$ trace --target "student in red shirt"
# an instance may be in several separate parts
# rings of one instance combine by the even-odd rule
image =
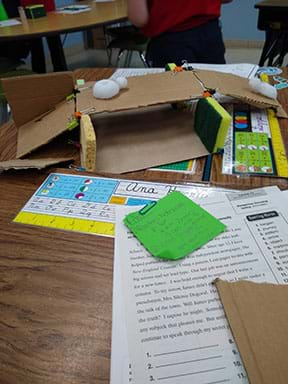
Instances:
[[[150,38],[146,56],[148,62],[151,66],[158,67],[162,67],[169,63],[174,63],[180,66],[185,59],[188,62],[223,64],[225,63],[225,49],[219,20],[222,4],[231,2],[233,0],[128,0],[128,15],[131,22],[142,30],[143,33]]]

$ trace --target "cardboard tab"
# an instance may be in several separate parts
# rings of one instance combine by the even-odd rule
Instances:
[[[247,281],[227,282],[218,279],[214,282],[217,288],[227,317],[237,344],[251,384],[287,384],[288,380],[288,366],[287,362],[288,340],[288,285],[277,285],[265,283],[256,283]]]

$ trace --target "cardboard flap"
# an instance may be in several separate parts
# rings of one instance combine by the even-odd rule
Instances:
[[[16,157],[19,158],[31,152],[42,145],[47,143],[62,133],[67,130],[68,119],[73,116],[74,110],[74,101],[66,102],[66,101],[59,104],[47,113],[19,127],[18,131],[17,150]]]
[[[154,107],[144,108],[137,110],[115,113],[98,114],[94,115],[93,123],[96,133],[97,140],[96,161],[96,170],[101,172],[122,173],[137,170],[145,169],[150,167],[204,156],[209,154],[196,133],[193,128],[194,120],[194,115],[190,112],[185,111],[173,110],[170,105],[163,105]]]
[[[128,77],[128,89],[122,89],[119,94],[111,99],[104,100],[94,98],[92,92],[92,87],[94,83],[86,83],[87,87],[77,94],[77,110],[87,113],[92,109],[97,113],[106,112],[112,112],[162,104],[202,97],[203,89],[201,84],[192,73],[187,71],[175,74],[171,72],[167,72],[141,76]]]
[[[249,86],[249,80],[235,75],[211,71],[201,70],[194,70],[195,73],[207,88],[216,89],[219,93],[236,98],[244,102],[259,108],[275,108],[277,111],[277,116],[282,117],[288,117],[286,113],[281,105],[278,100],[274,100],[262,95],[252,91]]]
[[[17,159],[6,161],[0,162],[0,169],[5,170],[14,169],[18,170],[22,169],[26,169],[35,168],[40,169],[44,168],[48,166],[57,164],[70,161],[73,160],[70,158],[45,158],[41,159]]]
[[[34,119],[54,107],[59,103],[66,99],[67,96],[72,93],[74,86],[74,81],[72,72],[60,72],[56,73],[51,73],[47,74],[26,76],[2,79],[3,88],[7,99],[12,111],[14,121],[17,127],[18,127]]]
[[[288,285],[277,285],[265,283],[257,283],[245,281],[241,281],[230,283],[218,279],[214,282],[217,288],[233,333],[240,351],[251,384],[286,384],[288,381],[288,366],[287,362],[288,340]]]

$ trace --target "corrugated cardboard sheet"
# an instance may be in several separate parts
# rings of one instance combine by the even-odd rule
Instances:
[[[244,102],[260,108],[276,108],[278,116],[287,117],[279,102],[256,93],[250,90],[248,79],[233,75],[218,72],[201,70],[195,71],[185,71],[177,73],[170,72],[166,72],[148,75],[132,77],[128,78],[128,88],[121,90],[119,94],[111,99],[105,100],[95,99],[92,94],[92,87],[93,83],[87,83],[87,88],[77,95],[77,109],[80,111],[93,109],[97,112],[113,112],[129,109],[133,109],[146,106],[167,103],[172,103],[176,101],[187,100],[201,97],[203,93],[204,88],[212,88],[225,95],[234,97]]]
[[[193,74],[189,72],[183,72],[175,74],[171,72],[166,72],[148,75],[132,77],[128,77],[128,88],[121,90],[119,94],[111,99],[104,100],[94,98],[92,92],[93,83],[86,83],[87,88],[82,90],[80,94],[77,94],[77,108],[79,111],[88,110],[94,108],[96,113],[105,112],[115,112],[123,110],[134,109],[142,107],[171,103],[176,101],[187,100],[201,97],[203,92],[203,88],[201,84]]]
[[[62,133],[67,130],[67,125],[69,117],[73,117],[74,111],[74,101],[63,101],[63,102],[56,104],[56,106],[49,111],[31,121],[30,121],[18,128],[17,151],[17,158],[20,158],[41,146],[49,142]]]
[[[217,288],[236,341],[251,384],[288,384],[288,285],[279,285],[241,281],[230,283],[218,279],[214,282]]]
[[[4,161],[0,162],[0,169],[6,170],[11,169],[26,169],[35,168],[40,169],[53,165],[65,162],[68,162],[72,160],[71,158],[47,158],[43,159],[17,159],[6,161]]]
[[[72,93],[74,86],[74,81],[72,72],[59,72],[57,73],[7,78],[1,80],[6,97],[12,110],[13,118],[15,123],[18,128],[28,122],[54,108],[59,103],[63,101],[68,95]]]
[[[278,101],[269,98],[252,91],[249,86],[249,80],[235,75],[211,71],[201,70],[195,70],[195,75],[201,80],[205,87],[215,89],[220,93],[229,96],[234,97],[244,102],[259,108],[267,108],[269,107],[277,109],[277,117],[287,117],[286,113]]]
[[[96,153],[96,170],[105,172],[120,173],[143,169],[163,164],[170,163],[192,158],[208,155],[209,153],[194,130],[194,115],[190,112],[185,111],[173,110],[169,104],[137,110],[115,113],[95,114],[93,117],[93,124],[95,129],[97,146]]]

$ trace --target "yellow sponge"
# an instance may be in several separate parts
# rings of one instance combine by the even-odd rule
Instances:
[[[229,114],[214,98],[210,97],[206,97],[198,101],[195,114],[195,130],[199,136],[201,140],[209,152],[212,153],[220,151],[224,146],[228,129],[231,123],[232,118]]]
[[[81,166],[85,168],[88,171],[95,171],[96,167],[96,137],[93,125],[89,116],[90,115],[82,115],[80,122],[80,133],[81,155]]]

